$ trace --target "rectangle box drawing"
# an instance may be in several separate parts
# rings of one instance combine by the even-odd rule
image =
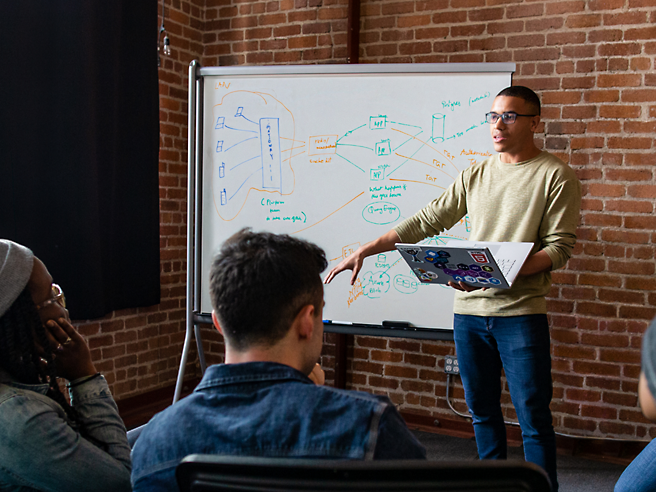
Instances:
[[[281,189],[281,157],[279,127],[279,120],[276,118],[260,118],[260,141],[261,145],[263,188],[268,189]]]
[[[338,135],[322,135],[318,136],[310,136],[309,141],[308,155],[311,156],[329,154],[335,154],[336,152]]]

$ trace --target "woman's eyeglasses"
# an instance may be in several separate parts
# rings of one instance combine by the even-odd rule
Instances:
[[[66,309],[66,302],[64,294],[62,288],[57,284],[53,283],[51,287],[52,297],[43,302],[36,305],[37,309],[41,309],[46,307],[54,303],[58,303],[62,308]]]

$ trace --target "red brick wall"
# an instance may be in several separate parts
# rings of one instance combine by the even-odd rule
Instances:
[[[584,195],[579,240],[567,267],[555,273],[549,304],[553,344],[554,401],[552,405],[557,431],[575,434],[630,437],[656,436],[656,432],[640,414],[636,397],[642,332],[656,312],[653,214],[655,190],[652,149],[656,119],[656,77],[653,72],[656,49],[656,0],[523,1],[505,0],[435,0],[361,1],[360,63],[486,62],[516,62],[515,82],[535,89],[543,100],[543,133],[538,135],[540,145],[569,163],[582,181]],[[160,70],[161,138],[160,169],[162,255],[162,304],[153,308],[116,313],[104,321],[83,325],[101,369],[108,374],[118,398],[174,382],[184,332],[186,161],[186,80],[189,61],[198,57],[204,66],[285,63],[346,63],[346,0],[198,0],[194,2],[175,0],[166,4],[166,23],[173,51]],[[354,388],[388,394],[402,410],[427,415],[452,415],[446,406],[443,355],[454,353],[453,343],[365,337],[355,337],[349,355],[349,385]],[[209,327],[204,331],[210,362],[221,361],[222,343]],[[332,368],[334,336],[328,334],[324,362]],[[456,408],[465,411],[460,384],[452,391]],[[502,402],[508,419],[515,416],[506,391]],[[193,359],[188,373],[196,372]]]
[[[584,197],[578,245],[566,268],[555,273],[549,304],[553,344],[554,401],[552,405],[557,431],[608,436],[656,436],[638,409],[636,396],[642,332],[656,312],[654,249],[654,198],[656,194],[653,150],[656,109],[656,78],[653,73],[656,50],[656,3],[652,0],[563,1],[425,0],[362,3],[361,63],[473,62],[514,61],[518,66],[513,81],[537,90],[544,104],[541,146],[572,165],[582,182]],[[451,353],[451,344],[356,338],[352,376],[353,386],[387,391],[406,410],[434,414],[444,409],[445,379],[438,368],[443,365],[441,355]],[[507,392],[503,394],[506,417],[515,418]]]
[[[205,46],[202,62],[204,66],[216,66],[221,65],[299,63],[308,64],[346,61],[347,0],[276,0],[270,1],[206,0],[206,20],[203,38]]]

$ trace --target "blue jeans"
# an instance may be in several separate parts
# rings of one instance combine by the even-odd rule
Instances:
[[[546,314],[506,317],[484,317],[456,314],[454,318],[454,337],[466,402],[472,415],[477,446],[480,459],[507,459],[506,429],[500,404],[501,390],[501,369],[504,369],[510,393],[521,428],[526,460],[542,467],[548,473],[554,491],[558,490],[556,467],[556,446],[551,413],[549,406],[552,396],[552,388],[549,329]]]
[[[629,465],[624,471],[615,486],[614,492],[649,492],[655,490],[656,486],[656,439],[648,444],[643,450]]]

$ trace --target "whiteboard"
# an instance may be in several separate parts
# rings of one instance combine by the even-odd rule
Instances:
[[[200,312],[210,314],[209,271],[213,258],[223,241],[243,227],[288,234],[311,241],[325,249],[330,268],[367,241],[375,239],[443,193],[462,170],[494,153],[485,114],[489,110],[495,95],[510,84],[514,64],[485,64],[452,64],[203,68],[199,123],[202,122],[199,177],[201,194],[200,247]],[[368,258],[354,287],[349,284],[350,272],[343,273],[325,287],[324,320],[380,326],[386,320],[404,321],[423,328],[453,328],[453,289],[442,286],[421,284],[396,251]],[[470,225],[466,216],[459,224],[439,236],[426,239],[424,243],[442,244],[451,239],[468,239]]]

